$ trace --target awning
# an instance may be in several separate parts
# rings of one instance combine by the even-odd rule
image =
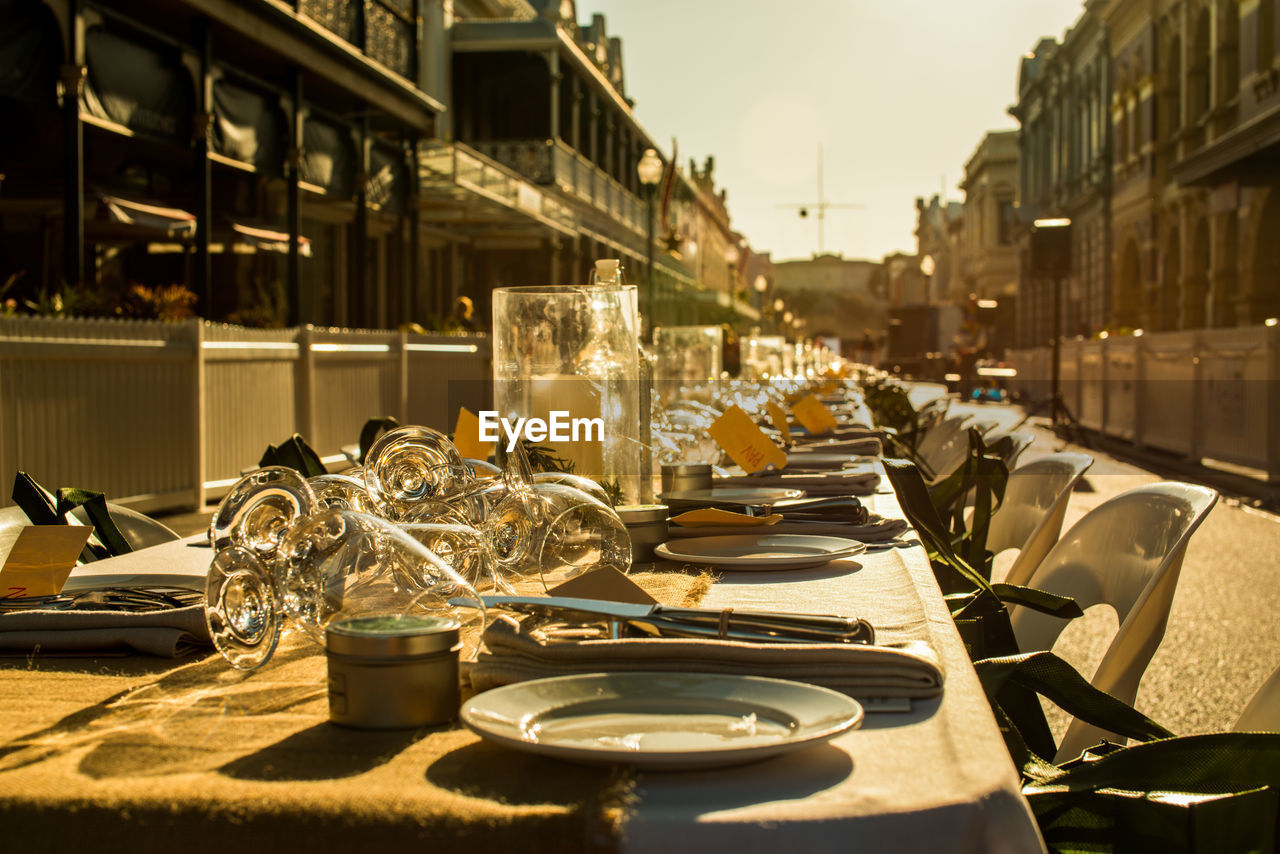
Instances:
[[[129,199],[120,196],[102,195],[100,199],[110,222],[139,227],[164,234],[173,238],[189,238],[194,236],[196,227],[196,215],[182,209]]]
[[[234,242],[258,251],[285,254],[289,252],[290,234],[268,227],[231,222]],[[298,239],[299,254],[304,257],[312,257],[311,240],[299,234]]]

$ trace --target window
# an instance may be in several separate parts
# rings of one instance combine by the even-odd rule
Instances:
[[[1257,39],[1257,62],[1259,71],[1265,71],[1271,66],[1274,60],[1275,49],[1275,12],[1276,0],[1260,0],[1256,19]]]
[[[998,244],[1002,246],[1012,245],[1015,222],[1014,203],[1012,198],[1004,195],[997,198],[997,218],[998,232],[997,236]]]
[[[1237,95],[1239,88],[1240,54],[1239,50],[1241,25],[1239,5],[1235,0],[1227,0],[1220,8],[1222,37],[1218,46],[1217,69],[1220,82],[1218,90],[1219,103],[1225,103]]]
[[[1172,136],[1182,127],[1182,46],[1181,39],[1175,35],[1171,41],[1165,66],[1167,70],[1166,75],[1166,97],[1167,135]]]
[[[1209,9],[1205,8],[1200,11],[1195,25],[1192,60],[1189,68],[1190,104],[1189,120],[1198,121],[1211,108],[1211,82],[1210,71],[1212,56],[1212,46],[1210,38],[1211,29]]]

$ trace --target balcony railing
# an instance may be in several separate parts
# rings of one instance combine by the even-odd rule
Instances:
[[[635,233],[642,234],[646,227],[645,205],[642,201],[576,150],[557,140],[501,140],[469,143],[480,152],[517,172],[536,184],[557,186],[564,192],[595,208]]]
[[[368,57],[409,80],[416,80],[417,62],[416,22],[420,0],[293,0],[293,5],[298,12],[358,48]]]
[[[424,191],[451,192],[456,188],[461,188],[568,229],[574,228],[576,221],[571,210],[536,187],[530,186],[530,182],[512,173],[513,168],[490,156],[460,144],[438,143],[424,146],[419,157],[420,185]]]

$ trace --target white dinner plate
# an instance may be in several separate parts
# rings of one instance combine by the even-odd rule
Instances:
[[[794,569],[818,566],[833,560],[859,554],[866,550],[866,545],[855,540],[838,537],[782,534],[760,534],[756,535],[729,535],[683,538],[673,540],[655,547],[655,554],[664,559],[699,564],[708,564],[745,569]]]
[[[508,747],[577,762],[630,764],[641,768],[679,770],[725,766],[754,761],[823,741],[860,724],[865,712],[859,703],[846,695],[814,685],[771,678],[695,673],[640,672],[563,676],[515,683],[478,694],[460,708],[461,720],[484,739]]]

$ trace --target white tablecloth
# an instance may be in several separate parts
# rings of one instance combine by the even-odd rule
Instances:
[[[622,850],[636,852],[732,852],[736,854],[794,852],[1042,852],[1043,844],[990,709],[939,592],[922,547],[878,551],[811,570],[727,573],[710,591],[702,606],[849,613],[869,618],[883,640],[922,639],[934,646],[946,673],[942,697],[914,703],[910,712],[869,713],[863,727],[822,746],[754,765],[717,771],[644,774],[633,808],[623,828]],[[873,509],[884,516],[902,516],[893,495],[875,495]]]

